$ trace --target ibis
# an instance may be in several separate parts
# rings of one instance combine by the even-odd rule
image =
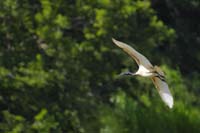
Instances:
[[[133,76],[137,75],[145,77],[150,77],[153,82],[155,86],[156,87],[158,92],[161,97],[161,98],[164,102],[169,108],[172,108],[174,103],[173,102],[173,97],[170,91],[167,82],[166,84],[165,76],[162,70],[157,66],[153,66],[147,58],[138,52],[133,48],[127,44],[117,40],[113,38],[112,39],[112,40],[114,43],[115,44],[124,51],[130,56],[134,59],[139,67],[137,71],[135,73],[129,72],[125,72],[120,75],[129,75]]]

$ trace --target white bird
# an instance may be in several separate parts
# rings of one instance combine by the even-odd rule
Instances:
[[[135,60],[139,67],[139,68],[136,73],[129,72],[125,72],[120,75],[130,75],[134,76],[135,75],[139,75],[145,77],[150,77],[152,80],[159,93],[159,94],[166,105],[170,108],[174,107],[173,106],[173,98],[171,94],[169,88],[168,90],[168,85],[165,80],[165,76],[161,69],[157,66],[153,66],[146,57],[141,54],[134,49],[130,46],[122,42],[118,41],[114,39],[111,40],[117,45],[117,46],[121,48],[129,55]]]

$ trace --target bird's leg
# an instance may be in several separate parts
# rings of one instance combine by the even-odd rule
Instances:
[[[166,82],[165,79],[165,77],[161,75],[157,76],[155,77],[157,77],[161,80],[165,82]]]
[[[156,77],[165,82],[165,76],[164,76],[160,74],[156,71],[151,72],[155,74],[155,78]]]

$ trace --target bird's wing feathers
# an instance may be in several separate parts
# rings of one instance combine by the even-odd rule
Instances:
[[[117,45],[117,46],[121,48],[135,60],[138,65],[142,65],[147,68],[152,67],[152,65],[147,58],[138,52],[130,46],[122,42],[118,41],[114,39],[111,40]]]
[[[156,77],[152,77],[152,80],[157,89],[159,93],[159,94],[164,102],[170,107],[168,108],[172,108],[173,106],[173,98],[168,87],[167,83],[166,82],[161,80],[160,78]]]
[[[140,67],[141,65],[145,67],[146,68],[150,68],[154,67],[152,65],[147,58],[135,50],[135,49],[128,45],[122,42],[118,41],[114,39],[112,39],[115,44],[119,47],[121,48],[135,60]],[[167,83],[159,77],[152,77],[152,80],[157,89],[159,93],[159,94],[164,102],[170,107],[168,108],[172,108],[173,106],[173,98],[168,87]],[[155,66],[155,70],[162,76],[164,76],[164,74],[161,70],[160,68],[156,67]]]

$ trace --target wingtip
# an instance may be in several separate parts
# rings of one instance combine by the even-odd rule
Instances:
[[[114,38],[112,38],[112,41],[115,43],[117,40]]]
[[[174,102],[173,97],[171,97],[171,101],[169,105],[169,108],[172,109],[173,108]]]
[[[169,104],[168,106],[171,110],[173,107],[173,103],[171,104]]]
[[[167,92],[159,91],[159,93],[162,99],[167,106],[171,109],[173,108],[174,101],[172,96],[170,92]],[[165,89],[165,91],[166,91],[166,90]]]
[[[173,97],[169,95],[164,97],[166,98],[164,99],[163,99],[166,104],[167,104],[170,109],[172,109],[174,104],[173,99]]]
[[[112,38],[113,43],[119,47],[121,47],[121,42],[117,40],[114,38]]]

